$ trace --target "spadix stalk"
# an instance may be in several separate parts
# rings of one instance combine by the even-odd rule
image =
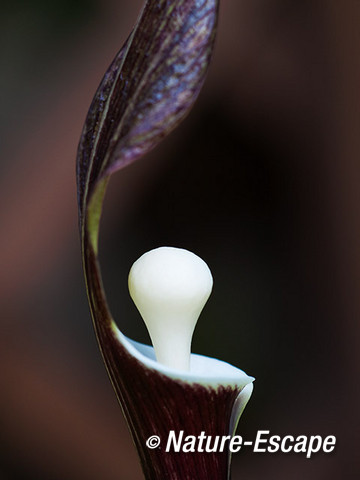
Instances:
[[[158,362],[175,369],[189,370],[192,335],[199,316],[212,290],[213,281],[211,273],[206,263],[198,256],[184,249],[169,247],[161,247],[143,254],[133,265],[129,274],[129,288],[130,294],[142,317],[148,329]]]

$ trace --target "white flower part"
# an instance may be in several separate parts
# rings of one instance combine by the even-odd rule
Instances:
[[[199,316],[212,290],[213,281],[211,273],[206,263],[199,257],[193,253],[183,249],[171,247],[161,247],[143,254],[133,265],[129,274],[129,288],[130,294],[142,317],[148,329],[155,351],[157,361],[173,369],[190,370],[190,362],[191,342],[194,329]]]

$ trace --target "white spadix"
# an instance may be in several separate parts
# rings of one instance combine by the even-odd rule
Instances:
[[[190,370],[190,359],[191,341],[194,329],[199,316],[212,290],[213,281],[211,273],[206,263],[196,255],[184,249],[169,247],[161,247],[143,254],[133,265],[129,274],[129,288],[130,294],[142,317],[148,329],[158,362],[175,369]]]

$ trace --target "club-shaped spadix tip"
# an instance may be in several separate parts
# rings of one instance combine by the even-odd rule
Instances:
[[[129,288],[130,294],[142,317],[148,329],[154,348],[157,360],[161,363],[175,369],[190,370],[190,357],[191,341],[194,329],[199,316],[212,290],[213,280],[208,266],[202,259],[193,253],[184,249],[171,247],[161,247],[143,254],[133,265],[129,274]]]

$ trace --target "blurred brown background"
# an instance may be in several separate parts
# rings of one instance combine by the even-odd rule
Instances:
[[[233,479],[359,479],[359,329],[360,303],[359,206],[360,100],[359,89],[360,5],[358,1],[222,0],[215,57],[204,89],[190,116],[159,148],[113,178],[107,198],[101,234],[101,256],[110,306],[121,329],[130,337],[147,342],[147,334],[127,294],[127,273],[133,261],[146,250],[165,244],[191,249],[207,261],[214,275],[214,292],[198,324],[192,350],[227,360],[256,377],[255,392],[238,428],[245,439],[254,439],[258,429],[269,429],[272,434],[337,435],[336,453],[315,455],[311,460],[296,454],[257,455],[245,450],[233,457]],[[0,131],[1,170],[0,253],[1,317],[0,478],[5,480],[137,480],[142,478],[136,454],[98,352],[88,310],[79,252],[75,180],[75,153],[86,112],[103,73],[128,34],[143,3],[139,0],[37,0],[2,4],[0,20],[1,96]]]

